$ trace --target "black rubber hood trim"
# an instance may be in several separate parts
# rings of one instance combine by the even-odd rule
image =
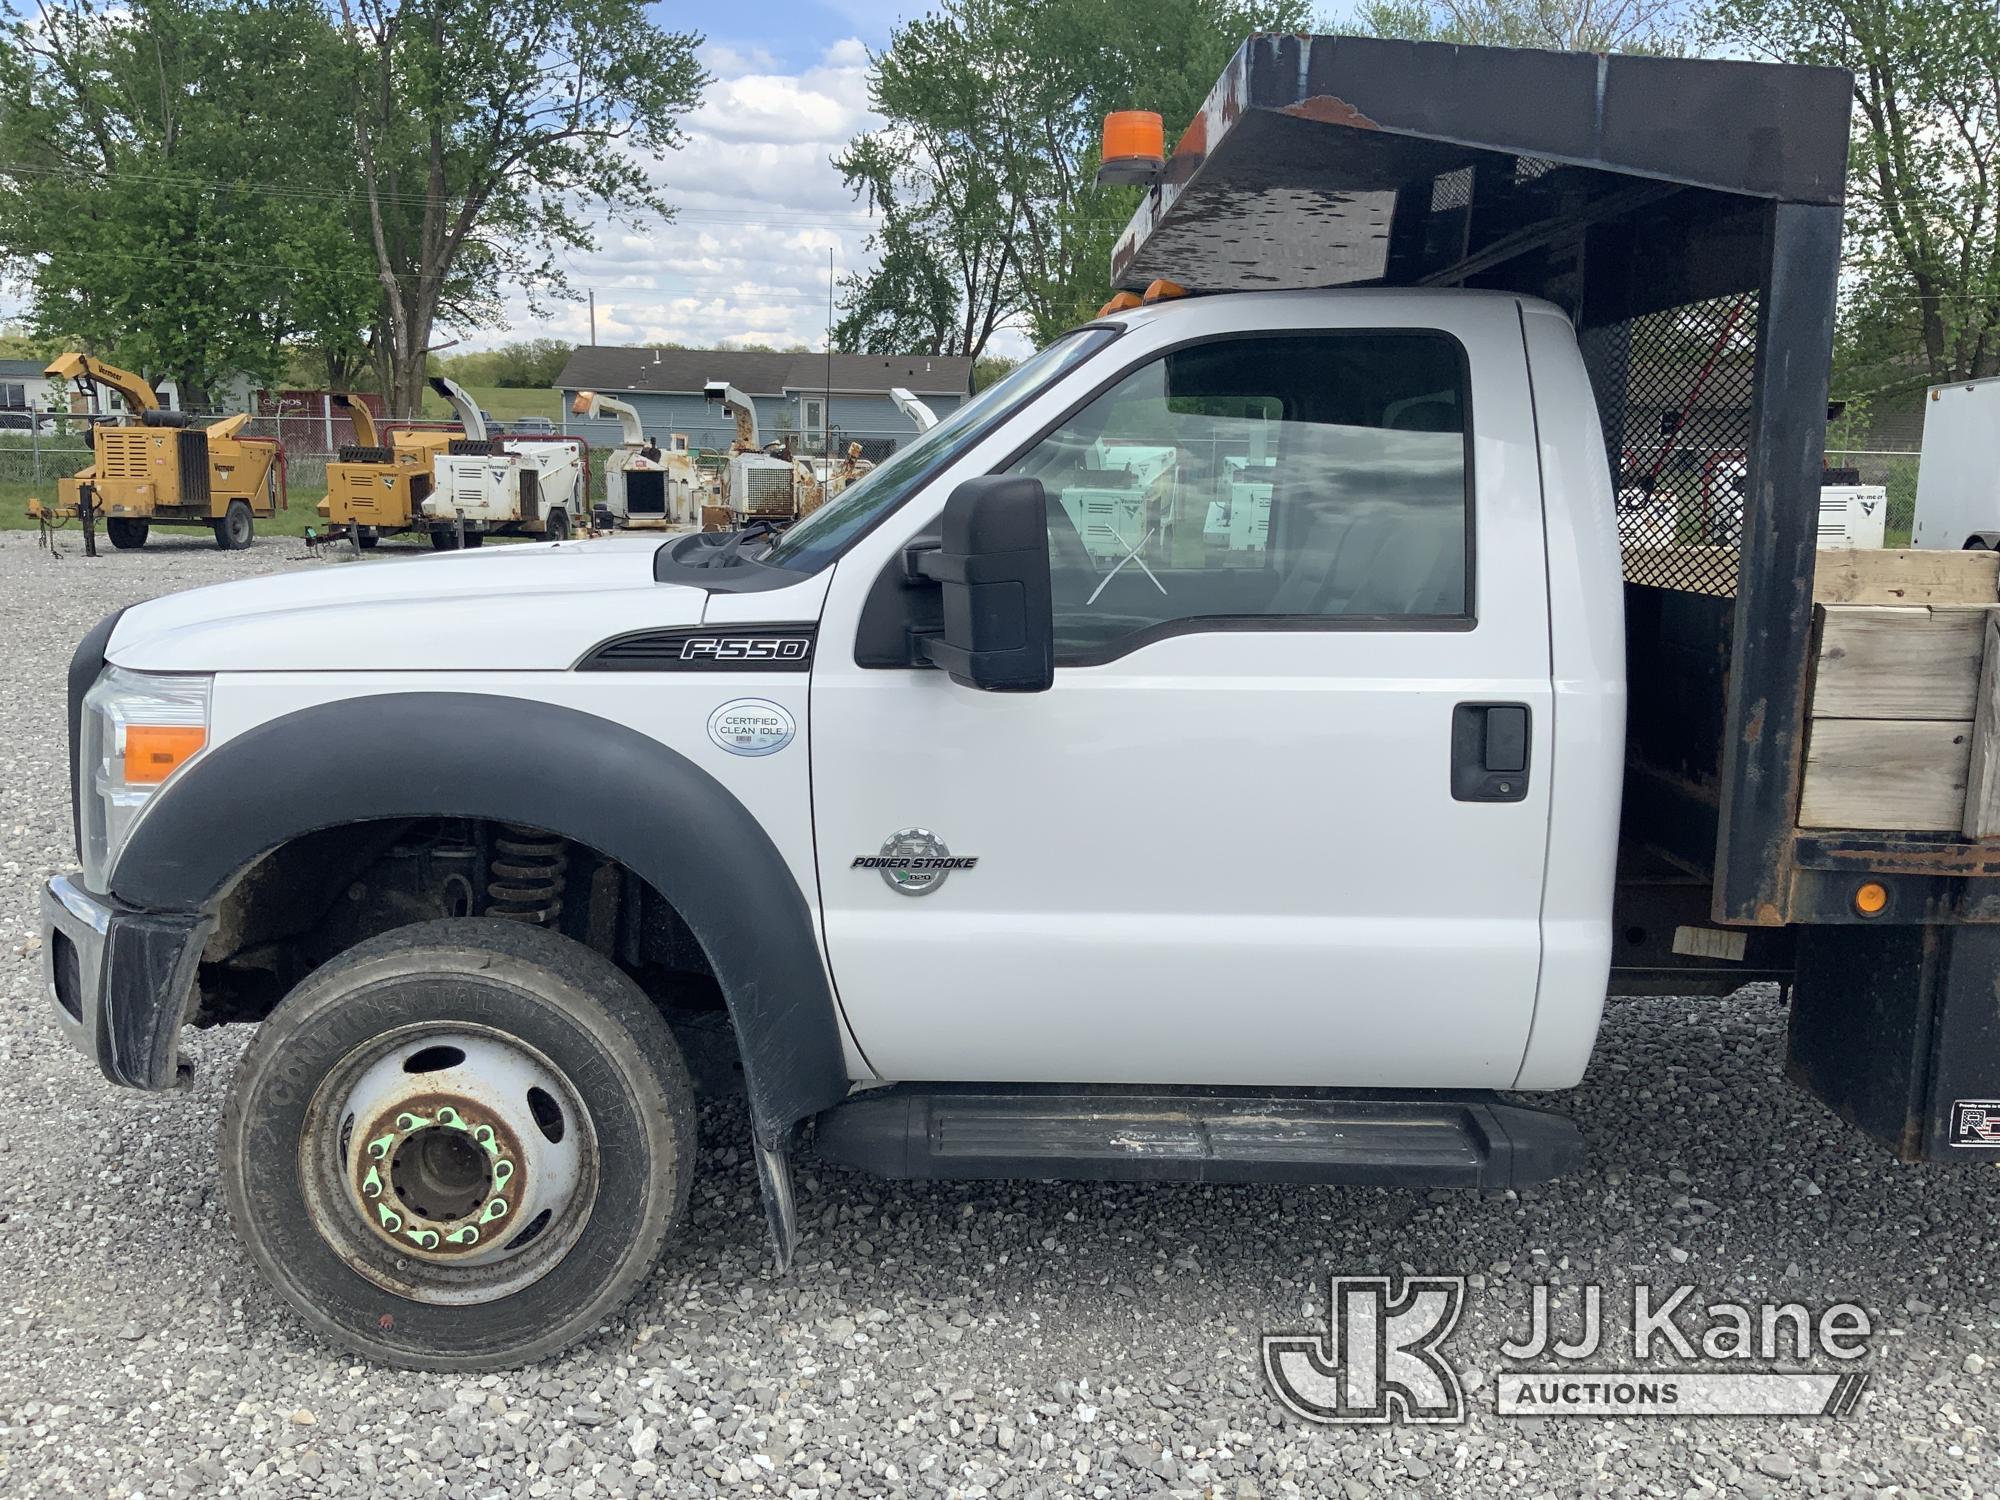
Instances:
[[[685,585],[713,593],[750,593],[786,588],[805,581],[812,574],[774,567],[740,554],[727,566],[708,566],[703,557],[733,539],[734,533],[694,533],[672,539],[661,546],[654,556],[654,575],[657,582]]]

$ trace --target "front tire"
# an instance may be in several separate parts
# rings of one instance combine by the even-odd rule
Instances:
[[[223,517],[214,522],[214,534],[218,548],[226,551],[247,549],[254,540],[254,521],[248,501],[239,499],[229,502]]]
[[[547,516],[545,528],[545,540],[552,542],[566,541],[571,536],[571,524],[566,510],[558,508]]]
[[[461,1370],[515,1366],[556,1352],[601,1324],[643,1284],[687,1204],[694,1149],[693,1095],[679,1050],[656,1009],[625,974],[592,950],[544,929],[491,919],[459,918],[413,925],[357,945],[308,976],[259,1029],[238,1070],[224,1117],[221,1159],[226,1193],[245,1248],[278,1292],[321,1334],[376,1361],[417,1368]]]
[[[106,520],[106,533],[113,546],[120,550],[135,550],[144,547],[149,537],[150,522],[130,518],[114,517]]]

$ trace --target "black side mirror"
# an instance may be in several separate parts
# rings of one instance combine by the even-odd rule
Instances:
[[[921,652],[960,685],[991,691],[1039,692],[1053,685],[1054,633],[1045,490],[1038,479],[988,475],[963,482],[950,494],[943,512],[940,549],[912,554],[914,571],[942,586],[942,634],[921,637]]]

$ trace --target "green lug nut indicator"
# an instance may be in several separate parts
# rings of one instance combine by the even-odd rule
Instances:
[[[358,1181],[359,1192],[387,1236],[401,1237],[420,1250],[436,1251],[444,1244],[463,1251],[481,1242],[482,1227],[506,1218],[514,1208],[510,1198],[518,1174],[513,1160],[501,1154],[500,1142],[493,1125],[469,1118],[456,1107],[443,1105],[426,1114],[407,1110],[396,1113],[391,1128],[366,1141],[363,1158],[365,1168]],[[458,1219],[442,1223],[425,1220],[391,1203],[387,1172],[398,1149],[413,1134],[434,1127],[462,1132],[488,1157],[491,1193],[480,1206]]]

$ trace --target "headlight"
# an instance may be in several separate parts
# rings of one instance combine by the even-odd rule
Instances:
[[[172,776],[200,756],[207,745],[211,678],[203,676],[156,676],[107,667],[83,701],[79,755],[83,875],[87,890],[107,894],[110,871],[148,801]]]

